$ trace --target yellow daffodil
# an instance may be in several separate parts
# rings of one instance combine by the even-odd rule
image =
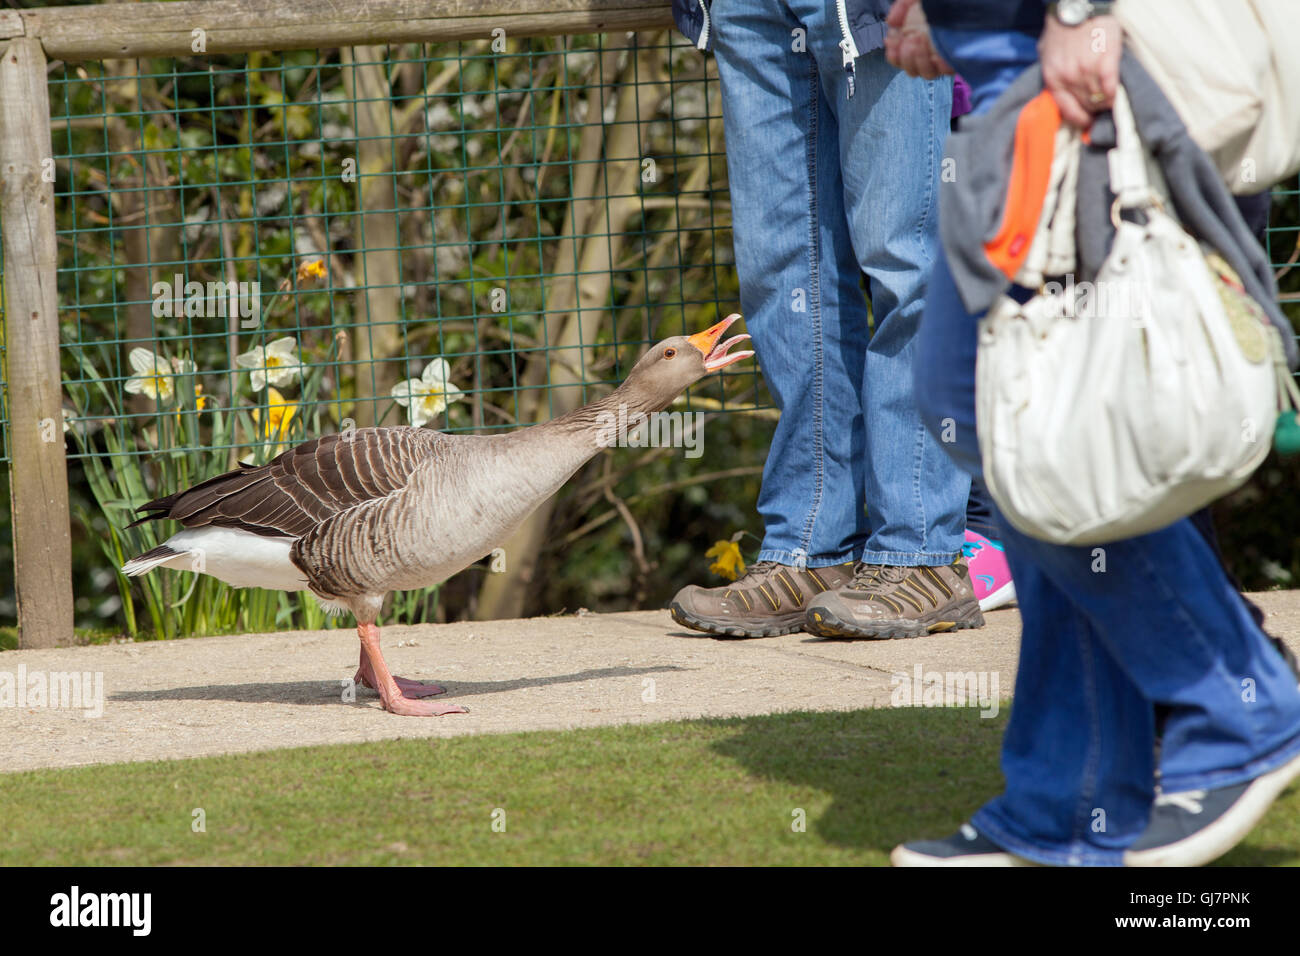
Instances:
[[[710,566],[710,571],[715,574],[728,580],[733,581],[745,573],[746,565],[741,553],[739,543],[735,540],[719,540],[705,552],[705,556],[715,559]]]
[[[450,383],[450,368],[445,359],[439,357],[432,360],[425,368],[420,379],[412,379],[399,383],[392,388],[392,395],[399,404],[407,408],[410,423],[419,428],[443,412],[450,403],[461,399],[464,395],[457,386]]]
[[[124,390],[131,394],[142,394],[163,404],[171,404],[175,395],[174,376],[194,373],[194,364],[188,360],[168,359],[145,348],[134,348],[128,355],[128,361],[135,373],[124,383]]]
[[[256,436],[259,441],[273,443],[267,451],[268,457],[274,457],[284,451],[291,424],[298,411],[299,406],[284,399],[280,392],[273,387],[268,389],[268,408],[264,409],[257,408],[250,411],[257,428]],[[252,463],[254,459],[253,454],[242,459],[246,463]]]
[[[200,383],[195,383],[194,388],[194,395],[195,399],[193,409],[194,411],[201,412],[207,409],[211,403],[210,397],[203,394],[203,385]],[[175,413],[175,417],[178,425],[180,425],[182,411],[179,407]]]
[[[251,369],[251,383],[254,391],[260,391],[269,385],[278,387],[291,384],[302,377],[303,371],[297,352],[297,343],[295,337],[287,336],[276,340],[265,346],[259,346],[236,357],[236,366]]]
[[[306,261],[299,265],[297,272],[297,278],[299,283],[317,279],[323,280],[327,278],[328,272],[324,259],[316,259],[318,260]]]
[[[280,392],[271,387],[268,391],[268,409],[252,409],[252,417],[258,425],[259,439],[266,441],[274,441],[278,443],[288,434],[289,427],[298,409],[297,404],[286,401]]]

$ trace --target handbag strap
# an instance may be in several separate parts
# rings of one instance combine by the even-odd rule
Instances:
[[[1115,100],[1111,110],[1116,132],[1116,146],[1108,151],[1109,174],[1112,193],[1116,196],[1112,215],[1115,219],[1120,209],[1144,208],[1160,202],[1158,195],[1152,187],[1147,172],[1147,156],[1138,132],[1127,94],[1122,85],[1117,90]]]
[[[1037,228],[1028,253],[1014,281],[1022,287],[1036,289],[1042,286],[1045,276],[1066,274],[1074,269],[1077,256],[1075,234],[1075,212],[1077,204],[1077,186],[1081,139],[1077,130],[1062,124],[1056,133],[1051,171]]]
[[[1015,281],[1024,288],[1041,288],[1045,276],[1068,274],[1077,268],[1076,223],[1079,165],[1083,140],[1078,130],[1062,123],[1055,140],[1052,169],[1037,230],[1029,251]],[[1120,85],[1111,111],[1116,129],[1116,145],[1108,153],[1110,185],[1116,198],[1112,211],[1112,219],[1118,220],[1119,209],[1163,207],[1159,192],[1153,187],[1148,174],[1148,161],[1126,91]]]
[[[1066,127],[1066,136],[1062,146],[1065,158],[1065,166],[1057,192],[1056,208],[1051,221],[1047,251],[1047,259],[1044,269],[1045,275],[1057,276],[1075,272],[1077,259],[1076,232],[1079,169],[1081,154],[1081,137],[1078,131],[1072,127]]]

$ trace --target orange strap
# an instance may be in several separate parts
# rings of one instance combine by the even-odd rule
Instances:
[[[1051,173],[1056,135],[1061,123],[1059,110],[1052,94],[1045,90],[1024,106],[1017,120],[1012,166],[1002,218],[997,234],[983,246],[991,263],[1013,281],[1027,257],[1038,226]]]

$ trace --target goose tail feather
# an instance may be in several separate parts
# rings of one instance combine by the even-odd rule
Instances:
[[[167,518],[172,507],[180,496],[179,494],[174,494],[153,500],[137,508],[136,513],[146,513],[126,526],[132,528],[142,525],[151,521],[160,520]]]
[[[165,544],[162,544],[141,555],[126,562],[121,568],[122,572],[129,576],[136,576],[144,574],[186,552],[179,551]]]

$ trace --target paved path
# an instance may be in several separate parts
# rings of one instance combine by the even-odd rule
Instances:
[[[0,653],[0,771],[181,758],[307,745],[651,722],[705,716],[753,715],[796,709],[847,709],[890,705],[898,674],[921,673],[984,672],[986,689],[1006,698],[1013,689],[1019,621],[1015,609],[989,614],[986,628],[905,641],[822,641],[805,634],[746,641],[721,641],[680,628],[662,611],[386,628],[383,645],[395,674],[446,684],[448,697],[470,708],[470,714],[433,718],[400,718],[381,711],[376,694],[362,688],[353,704],[342,701],[342,681],[353,676],[359,647],[353,630],[283,633]],[[102,715],[93,719],[77,708],[19,707],[4,701],[5,674],[44,682],[52,672],[103,674]],[[1300,591],[1263,593],[1256,598],[1269,613],[1269,626],[1300,651]]]

